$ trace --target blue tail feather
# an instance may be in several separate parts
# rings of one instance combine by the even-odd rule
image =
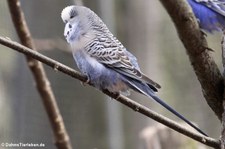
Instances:
[[[167,104],[161,99],[157,96],[155,94],[153,90],[146,84],[137,80],[136,80],[129,78],[126,77],[126,81],[133,90],[134,88],[134,90],[139,92],[153,99],[161,105],[172,113],[185,122],[190,126],[200,133],[204,135],[205,136],[209,136],[205,133],[200,129],[192,123],[179,113],[176,111],[171,107]]]

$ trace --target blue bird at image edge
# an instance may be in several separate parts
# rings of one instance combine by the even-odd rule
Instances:
[[[188,2],[192,8],[193,11],[195,15],[198,20],[201,29],[202,29],[210,33],[212,33],[216,31],[222,32],[225,28],[225,0],[188,0]]]

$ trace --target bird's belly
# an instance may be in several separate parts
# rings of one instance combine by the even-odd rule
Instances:
[[[110,75],[106,76],[104,73],[101,77],[100,75],[99,81],[100,83],[99,85],[100,89],[106,89],[112,92],[126,92],[128,90],[128,86],[127,85],[122,79],[120,75],[121,74],[117,74],[115,73],[114,75]]]
[[[95,67],[93,67],[93,69],[90,73],[90,79],[94,86],[100,89],[106,89],[112,92],[124,92],[128,90],[128,86],[127,85],[124,81],[123,76],[112,69],[108,68],[104,66],[103,67],[99,69]]]

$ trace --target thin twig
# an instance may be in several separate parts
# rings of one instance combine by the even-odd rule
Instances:
[[[34,77],[38,91],[42,98],[43,103],[47,112],[52,128],[54,133],[55,143],[58,149],[71,149],[72,147],[67,133],[64,125],[63,120],[56,102],[54,95],[47,77],[42,64],[38,61],[28,56],[27,57],[27,62],[30,69]],[[34,50],[35,50],[35,48],[32,40],[31,35],[26,23],[23,12],[22,11],[19,0],[8,0],[8,4],[13,22],[20,40],[22,44]]]
[[[112,93],[107,91],[103,91],[105,94],[115,99],[133,110],[153,119],[158,122],[163,124],[176,131],[195,140],[211,147],[218,148],[220,147],[220,143],[219,141],[209,137],[206,137],[198,133],[189,130],[185,127],[157,113],[138,103],[124,96]],[[28,48],[20,44],[7,39],[2,37],[0,37],[0,44],[15,50],[33,58],[38,60],[47,65],[53,68],[54,70],[64,72],[62,73],[66,74],[83,82],[87,82],[87,78],[76,71],[75,70],[52,59]]]

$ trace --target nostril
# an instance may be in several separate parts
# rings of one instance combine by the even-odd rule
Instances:
[[[67,31],[67,36],[69,33],[69,31]]]
[[[69,28],[72,28],[72,26],[73,25],[69,24]]]

